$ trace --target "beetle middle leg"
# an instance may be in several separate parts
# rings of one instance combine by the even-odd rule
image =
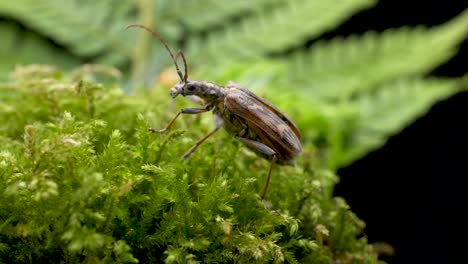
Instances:
[[[268,203],[265,198],[269,185],[273,166],[277,160],[278,158],[277,153],[272,149],[266,145],[260,142],[240,137],[241,136],[235,136],[235,138],[251,148],[264,154],[272,158],[271,162],[267,176],[261,195],[262,203],[263,203],[266,210],[271,211],[272,211]]]
[[[149,128],[148,131],[154,133],[162,134],[166,132],[174,123],[177,118],[182,114],[198,114],[203,113],[209,111],[209,107],[204,107],[206,108],[184,108],[180,110],[170,122],[166,126],[166,127],[160,130],[156,130],[152,128]]]
[[[215,129],[213,130],[195,143],[187,152],[183,155],[182,160],[185,160],[190,157],[191,154],[207,139],[216,132],[222,127],[224,122],[223,121],[221,117],[218,114],[214,113],[214,115]]]
[[[182,157],[182,160],[185,160],[190,157],[193,152],[207,139],[221,128],[221,126],[217,126],[214,130],[209,133],[195,143]]]

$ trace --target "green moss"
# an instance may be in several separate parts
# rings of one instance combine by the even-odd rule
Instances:
[[[195,141],[211,129],[210,117],[180,118],[174,128],[165,135],[148,134],[147,127],[162,127],[180,106],[168,107],[167,96],[159,90],[126,95],[117,87],[81,82],[67,82],[58,75],[33,76],[29,73],[18,77],[14,83],[0,85],[0,144],[0,261],[7,263],[73,263],[77,262],[98,263],[124,262],[159,263],[327,263],[339,260],[343,263],[376,263],[377,256],[361,233],[363,225],[348,208],[343,200],[331,197],[331,191],[337,179],[333,172],[325,168],[314,167],[310,161],[315,155],[311,145],[304,146],[304,157],[299,158],[297,168],[275,166],[267,199],[279,213],[271,213],[265,210],[259,196],[269,164],[253,155],[225,133],[219,133],[200,147],[188,161],[182,163],[179,158]]]

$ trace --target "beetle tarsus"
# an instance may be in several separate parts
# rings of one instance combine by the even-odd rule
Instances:
[[[280,213],[276,210],[271,209],[271,207],[269,203],[264,199],[262,199],[262,204],[263,202],[264,207],[268,212],[278,214],[276,215],[280,215]]]
[[[188,159],[194,151],[196,149],[193,147],[182,156],[181,161],[184,161]]]
[[[264,207],[267,211],[271,212],[272,210],[269,203],[264,199],[262,199],[262,204],[263,202]]]
[[[153,128],[148,128],[148,131],[152,133],[158,134],[162,134],[166,132],[167,130],[166,128],[159,130],[157,130]]]

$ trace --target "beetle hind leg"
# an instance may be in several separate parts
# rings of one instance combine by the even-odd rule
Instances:
[[[264,206],[267,211],[272,211],[269,204],[268,203],[265,198],[266,194],[269,184],[271,176],[273,166],[277,159],[277,157],[275,153],[272,158],[268,174],[264,185],[263,190],[261,194],[262,202]]]
[[[244,138],[237,136],[235,136],[235,138],[243,143],[247,146],[254,150],[263,154],[268,157],[271,157],[271,161],[268,173],[265,182],[261,195],[262,202],[264,206],[267,211],[272,211],[268,203],[265,198],[269,185],[273,166],[276,162],[278,158],[277,153],[272,149],[266,145],[260,142]]]

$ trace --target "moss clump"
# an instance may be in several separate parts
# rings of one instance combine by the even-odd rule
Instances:
[[[210,131],[209,118],[181,118],[174,129],[163,136],[147,133],[147,127],[162,127],[174,113],[159,90],[129,95],[122,93],[120,87],[81,82],[68,82],[55,72],[43,71],[40,75],[28,73],[17,76],[14,82],[0,86],[0,261],[7,263],[73,263],[77,262],[98,263],[124,262],[143,263],[312,263],[376,263],[377,256],[361,233],[363,224],[349,209],[343,200],[331,197],[331,191],[337,179],[332,171],[311,166],[312,146],[304,146],[306,158],[298,158],[299,167],[274,167],[268,199],[279,214],[267,212],[263,207],[259,195],[269,164],[247,151],[227,134],[219,133],[206,143],[185,163],[179,161],[180,156],[200,137]]]

